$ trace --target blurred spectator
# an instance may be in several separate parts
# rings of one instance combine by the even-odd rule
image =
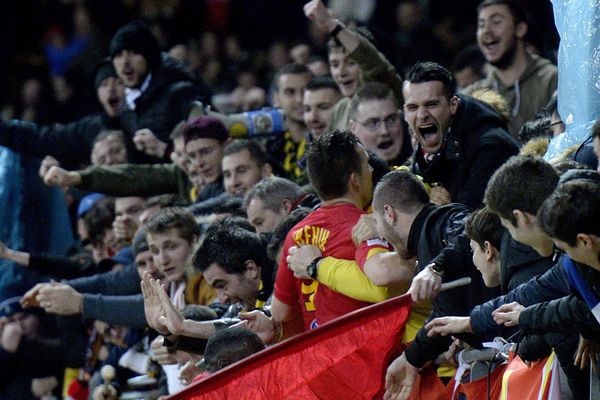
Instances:
[[[456,54],[452,63],[452,70],[457,84],[457,88],[459,91],[484,77],[484,66],[486,61],[483,55],[477,45],[470,45]]]
[[[396,63],[400,68],[401,72],[406,73],[413,64],[418,61],[443,61],[440,53],[444,53],[440,42],[435,34],[431,24],[427,21],[420,3],[418,0],[401,0],[396,9],[396,18],[397,30],[394,37],[397,49],[397,55]]]
[[[518,132],[524,122],[534,117],[547,104],[557,87],[558,73],[557,68],[547,60],[527,52],[525,45],[525,38],[528,28],[528,22],[526,14],[520,6],[511,0],[485,0],[478,7],[478,18],[477,41],[479,47],[490,66],[486,78],[474,83],[464,91],[468,94],[480,88],[492,88],[501,94],[507,101],[511,109],[511,118],[509,122],[509,131],[513,137],[517,137]]]
[[[309,69],[314,76],[317,77],[329,75],[329,67],[326,59],[320,56],[315,55],[311,55],[308,59],[306,64]]]

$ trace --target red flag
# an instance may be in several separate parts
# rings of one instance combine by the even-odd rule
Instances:
[[[518,355],[511,353],[507,367],[503,375],[501,392],[499,400],[545,400],[556,398],[556,393],[560,384],[558,373],[558,362],[554,352],[549,356],[541,360],[531,363],[530,368],[522,361]]]
[[[428,367],[421,371],[418,375],[408,400],[443,400],[452,399],[454,380],[451,380],[448,384],[444,384],[437,375],[435,368]]]
[[[247,399],[344,399],[371,399],[383,395],[385,372],[389,363],[402,350],[400,342],[405,325],[410,313],[411,301],[410,296],[404,295],[360,309],[321,326],[314,330],[301,334],[234,364],[170,397],[169,400]]]
[[[453,398],[458,400],[458,394],[460,393],[466,396],[466,400],[488,399],[486,398],[494,399],[498,399],[500,395],[502,387],[502,378],[507,365],[500,365],[493,371],[489,377],[489,389],[488,386],[488,377],[483,377],[477,380],[468,383],[460,384]],[[488,388],[490,395],[488,398]]]

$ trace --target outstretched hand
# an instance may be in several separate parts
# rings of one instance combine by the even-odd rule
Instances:
[[[151,279],[151,284],[153,287],[155,293],[157,293],[162,309],[163,314],[159,318],[159,323],[161,326],[166,327],[171,334],[179,336],[179,335],[183,334],[184,326],[184,319],[178,310],[176,310],[169,297],[167,294],[166,289],[161,283],[160,279],[157,280]]]
[[[49,283],[38,283],[24,294],[20,301],[20,305],[24,308],[28,308],[39,307],[41,306],[37,298],[37,296],[41,288]]]
[[[418,373],[418,369],[410,364],[407,360],[404,354],[393,361],[388,368],[386,375],[384,400],[405,400],[409,397],[416,380]]]
[[[67,187],[72,186],[76,186],[80,184],[81,180],[81,176],[78,172],[74,171],[68,171],[58,166],[52,166],[48,170],[43,177],[44,183],[49,186]]]
[[[439,317],[441,318],[436,318],[429,322],[424,328],[428,330],[427,336],[431,337],[435,335],[440,335],[444,336],[471,331],[470,317]]]
[[[261,311],[257,310],[255,310],[248,312],[241,312],[238,316],[243,321],[238,324],[252,331],[258,335],[265,344],[270,344],[273,342],[275,334],[275,326],[272,319],[268,317]]]
[[[321,0],[312,0],[304,5],[304,13],[310,20],[314,21],[317,26],[323,31],[328,33],[332,31],[335,27],[337,23],[330,10],[326,8]]]
[[[511,327],[519,325],[519,319],[520,313],[526,308],[520,304],[516,302],[505,304],[499,307],[494,311],[492,313],[493,318],[497,324],[501,325],[502,324],[507,327]]]
[[[164,314],[163,306],[159,296],[152,283],[153,279],[147,271],[142,274],[141,286],[144,302],[144,307],[145,315],[148,325],[162,335],[169,335],[169,330],[159,320]]]
[[[48,313],[68,316],[80,314],[83,306],[83,295],[75,290],[73,287],[65,283],[51,282],[41,287],[37,295],[37,300],[42,308]]]

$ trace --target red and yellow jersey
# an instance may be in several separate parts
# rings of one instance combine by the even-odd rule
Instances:
[[[348,202],[336,205],[321,207],[310,214],[290,231],[284,243],[282,258],[279,265],[274,292],[276,298],[286,304],[293,307],[299,305],[302,310],[305,329],[310,329],[362,307],[371,304],[366,302],[356,300],[336,292],[312,279],[302,280],[295,278],[292,272],[288,269],[286,259],[289,247],[310,244],[319,248],[324,256],[331,256],[339,259],[354,260],[357,252],[351,236],[352,229],[364,212]],[[361,250],[365,255],[370,251],[366,244]],[[382,247],[379,243],[372,247]]]

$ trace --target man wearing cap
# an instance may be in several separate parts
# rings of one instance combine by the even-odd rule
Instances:
[[[197,80],[191,71],[171,58],[161,54],[158,42],[146,24],[140,21],[134,21],[120,28],[112,38],[109,49],[109,54],[118,75],[125,85],[125,106],[121,114],[121,123],[126,136],[132,140],[127,140],[128,150],[133,162],[156,162],[158,158],[169,157],[169,134],[176,125],[187,116],[192,100],[199,100],[206,103],[209,97],[208,89]]]
[[[97,64],[94,82],[98,101],[102,107],[102,111],[61,126],[39,126],[27,122],[15,120],[8,122],[0,121],[0,145],[21,153],[41,157],[48,155],[54,158],[53,165],[59,164],[67,168],[75,168],[89,164],[95,137],[103,130],[112,129],[120,129],[120,121],[119,117],[124,95],[124,87],[122,81],[118,78],[110,60],[106,59]]]

